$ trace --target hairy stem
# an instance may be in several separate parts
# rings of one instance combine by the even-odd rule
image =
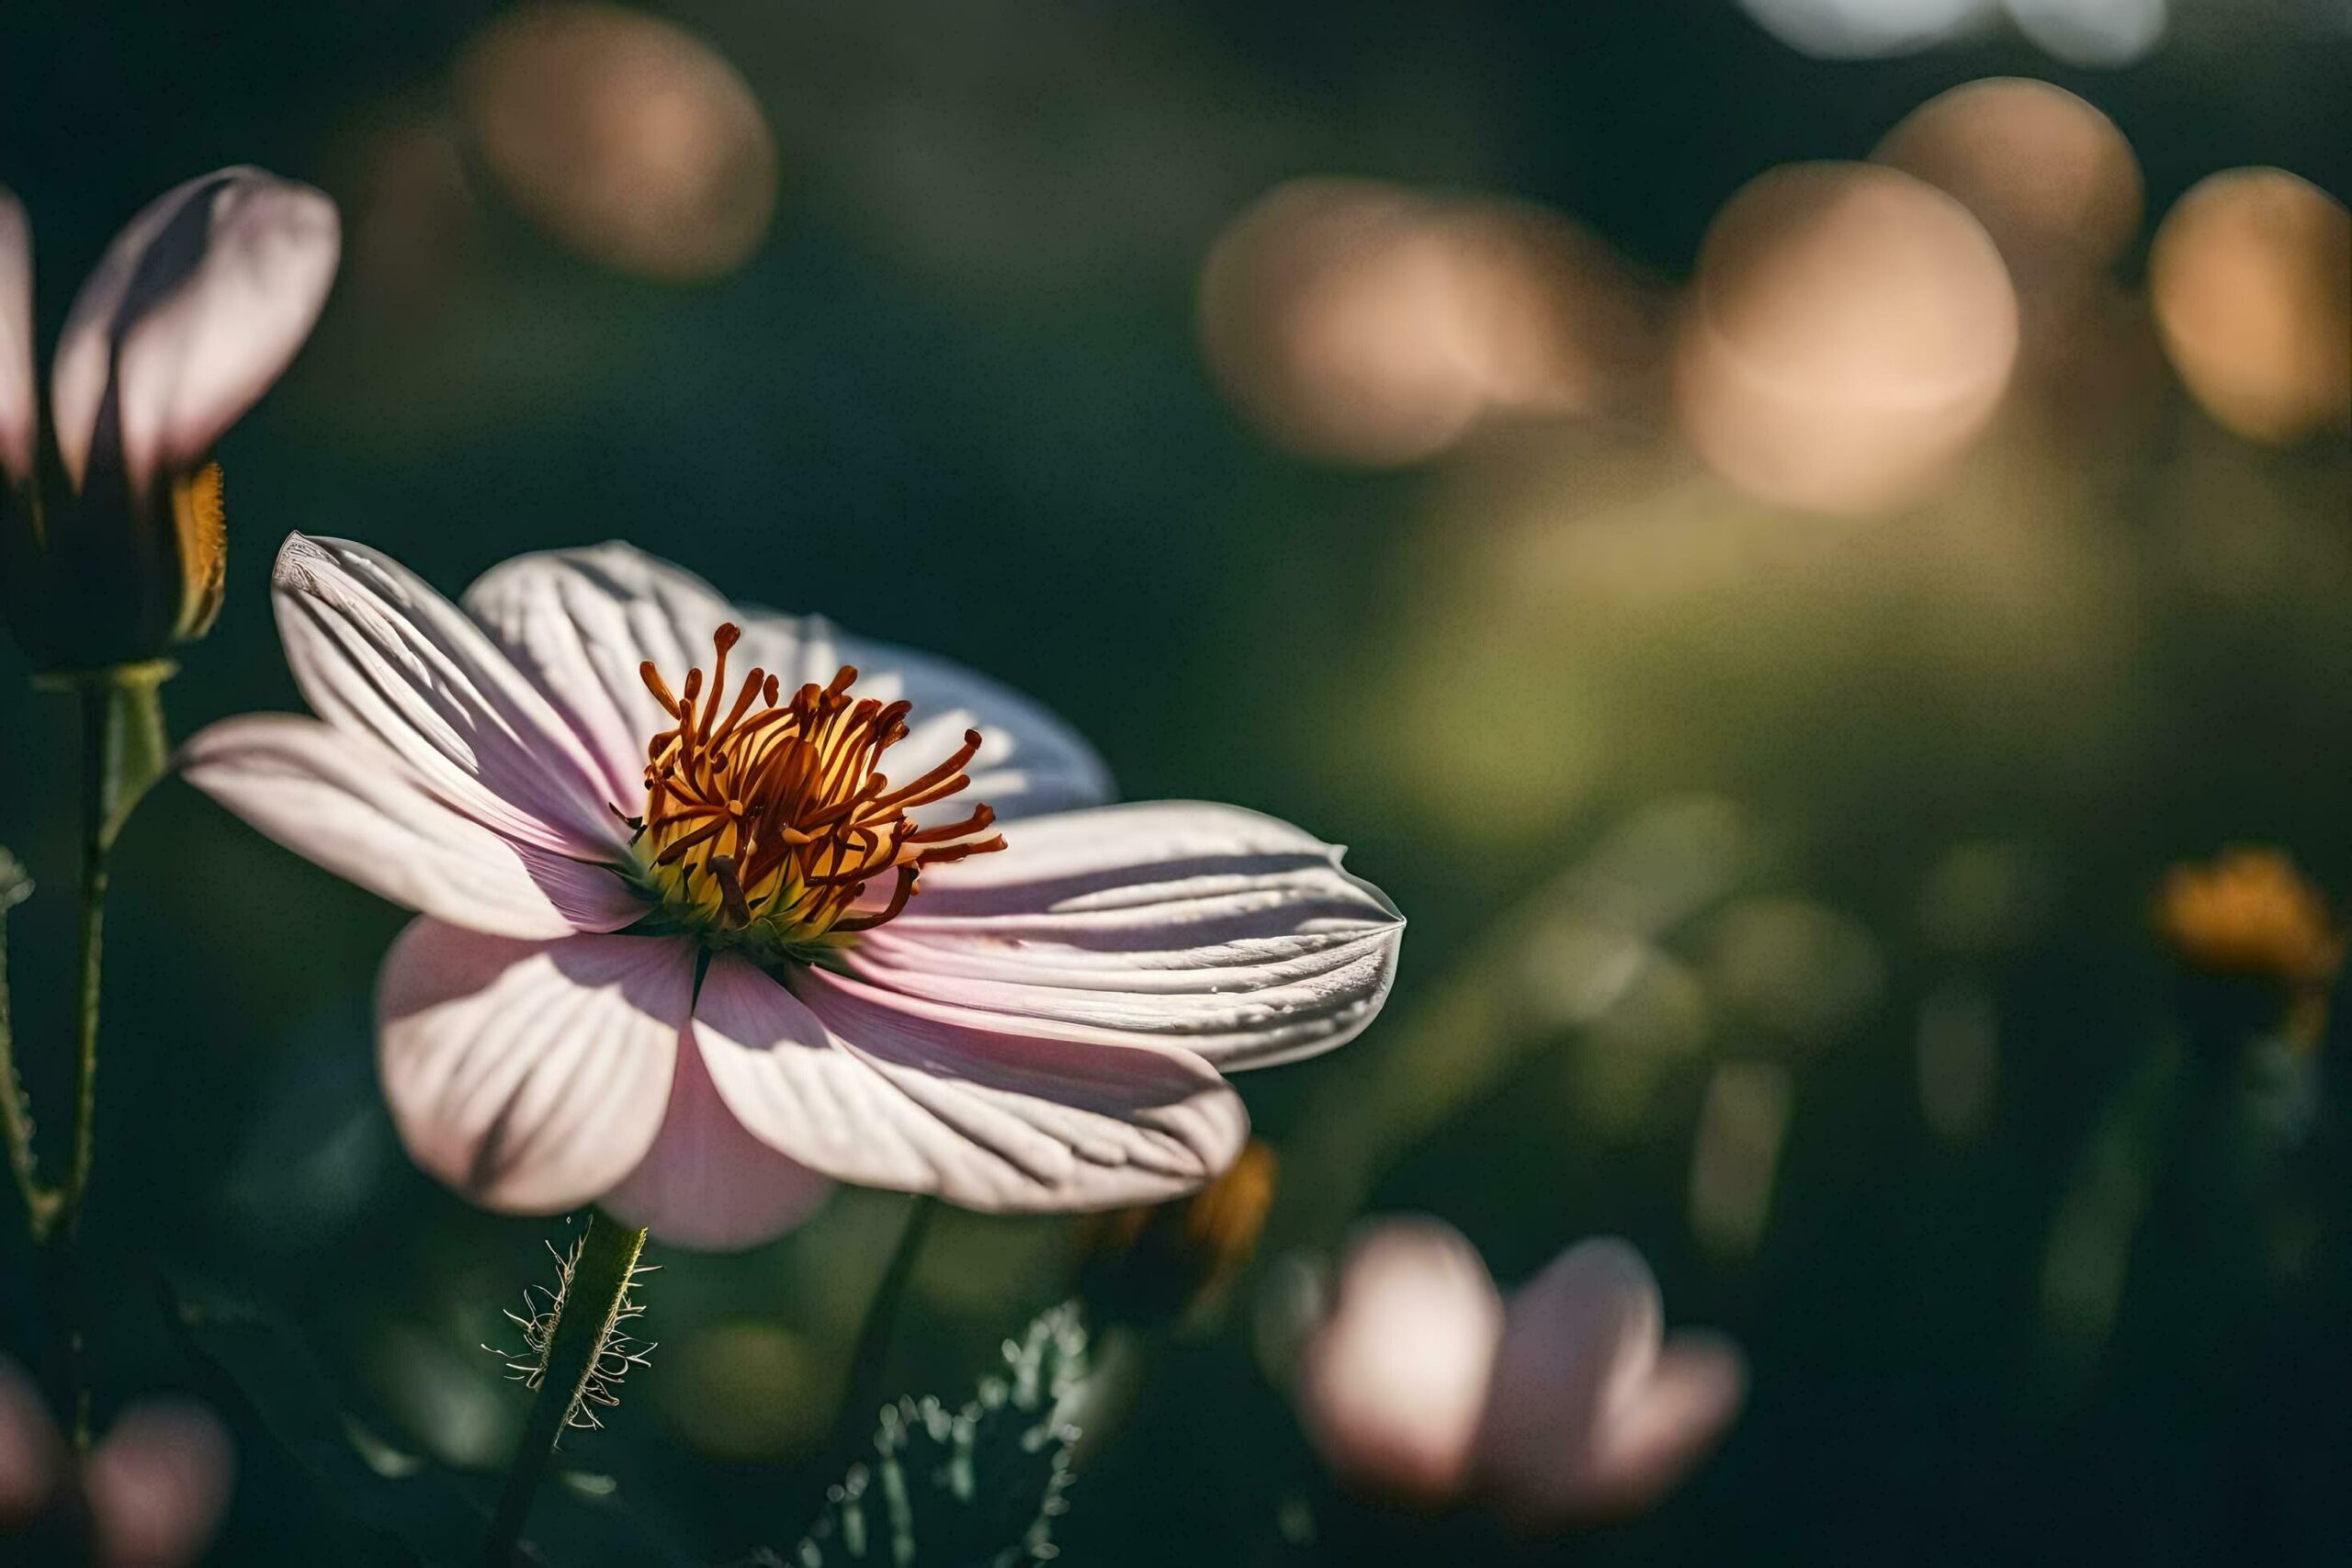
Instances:
[[[559,1440],[574,1419],[625,1301],[649,1232],[618,1225],[608,1217],[591,1214],[566,1288],[557,1304],[535,1403],[511,1466],[485,1544],[484,1562],[491,1568],[513,1568],[536,1493],[550,1468]]]

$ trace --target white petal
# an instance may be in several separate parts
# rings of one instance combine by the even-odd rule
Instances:
[[[1340,1269],[1332,1312],[1310,1338],[1302,1359],[1297,1395],[1305,1427],[1328,1463],[1350,1483],[1373,1493],[1434,1506],[1455,1501],[1465,1484],[1504,1321],[1504,1307],[1483,1262],[1470,1244],[1451,1227],[1429,1218],[1384,1221],[1358,1237]]]
[[[312,709],[339,728],[373,739],[403,758],[428,788],[481,823],[521,842],[583,860],[616,860],[626,854],[627,832],[615,815],[611,792],[578,735],[481,629],[439,594],[390,558],[360,545],[295,534],[281,547],[273,579],[281,635],[295,676]]]
[[[234,1455],[227,1431],[218,1418],[202,1407],[182,1402],[151,1401],[129,1408],[91,1454],[84,1472],[84,1483],[97,1539],[97,1561],[117,1568],[176,1568],[201,1559],[228,1503],[234,1472]]]
[[[468,589],[460,603],[592,745],[614,796],[636,811],[646,791],[643,778],[648,741],[673,722],[644,685],[639,665],[650,660],[675,685],[694,665],[709,666],[718,626],[738,614],[702,581],[624,544],[519,556],[494,568]],[[737,668],[748,671],[758,660],[739,650]]]
[[[1340,869],[1340,851],[1280,821],[1227,806],[1152,802],[1063,814],[1011,825],[1005,850],[927,871],[909,911],[868,935],[847,957],[851,970],[877,987],[949,1007],[957,1021],[1076,1042],[1175,1043],[1227,1071],[1312,1056],[1352,1039],[1380,1010],[1394,976],[1404,919],[1380,891]]]
[[[465,594],[464,604],[596,745],[615,788],[641,794],[645,744],[669,721],[639,679],[639,664],[650,660],[674,685],[691,667],[709,668],[717,627],[730,619],[745,630],[730,669],[763,668],[787,687],[829,680],[844,662],[859,669],[858,695],[911,702],[910,734],[892,753],[920,772],[955,749],[969,728],[983,734],[967,797],[987,802],[1004,818],[1100,802],[1111,795],[1107,773],[1091,748],[1061,722],[1028,698],[942,659],[843,635],[818,617],[794,617],[730,604],[700,579],[622,543],[517,558],[487,573]]]
[[[0,186],[0,471],[10,484],[21,485],[32,477],[39,415],[33,334],[33,265],[30,227],[21,204],[12,192]]]
[[[552,1213],[578,1206],[610,1191],[639,1164],[662,1122],[691,996],[695,950],[681,939],[587,934],[533,943],[488,937],[425,918],[410,925],[386,960],[378,990],[379,1062],[390,1107],[403,1142],[419,1165],[472,1201],[502,1213]]]
[[[371,741],[303,716],[257,714],[214,724],[184,744],[176,764],[186,779],[277,842],[394,903],[470,930],[515,938],[550,938],[576,931],[609,931],[631,924],[646,906],[615,871],[514,841],[462,815],[425,791],[401,760]]]
[[[760,1246],[793,1229],[820,1206],[835,1184],[766,1145],[749,1133],[718,1097],[698,1048],[683,1039],[665,1119],[652,1147],[622,1184],[602,1199],[601,1207],[626,1224],[650,1228],[664,1244],[701,1251],[734,1251]]]
[[[757,632],[778,646],[788,639],[797,643],[803,680],[825,681],[843,663],[859,670],[858,694],[887,702],[903,698],[912,704],[910,735],[890,754],[910,776],[955,750],[968,729],[980,733],[983,744],[967,768],[971,783],[950,805],[960,817],[965,800],[986,802],[1002,821],[1100,805],[1116,794],[1107,769],[1091,745],[1045,707],[1010,688],[943,658],[840,632],[820,617],[767,616],[747,623],[747,644]]]
[[[79,487],[90,462],[118,457],[140,495],[154,476],[192,465],[277,380],[306,339],[324,302],[340,254],[339,220],[332,200],[310,186],[241,166],[185,182],[151,203],[116,238],[74,302],[60,340],[52,375],[51,410],[68,476]]]
[[[752,1133],[791,1157],[840,1180],[938,1195],[961,1206],[989,1211],[1066,1212],[1159,1201],[1194,1190],[1230,1164],[1247,1139],[1247,1112],[1212,1067],[1188,1053],[1157,1046],[1093,1046],[944,1022],[850,979],[810,969],[795,976],[797,996],[742,959],[724,954],[712,962],[696,1005],[695,1035],[722,1099]]]

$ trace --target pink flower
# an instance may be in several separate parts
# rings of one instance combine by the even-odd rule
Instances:
[[[1373,1227],[1354,1244],[1341,1268],[1333,1310],[1306,1345],[1297,1393],[1307,1433],[1335,1471],[1359,1487],[1432,1507],[1478,1501],[1530,1529],[1634,1514],[1652,1506],[1718,1441],[1745,1400],[1745,1362],[1731,1343],[1707,1332],[1663,1333],[1658,1287],[1637,1251],[1617,1238],[1590,1239],[1571,1247],[1504,1303],[1476,1251],[1455,1230],[1433,1220],[1396,1220]]]
[[[842,635],[823,621],[732,607],[701,581],[622,545],[521,558],[492,570],[454,606],[390,559],[357,545],[293,536],[278,558],[276,597],[290,665],[318,719],[257,715],[214,725],[184,749],[186,776],[279,843],[423,915],[395,943],[379,982],[379,1066],[395,1122],[414,1159],[472,1201],[506,1213],[558,1213],[592,1201],[686,1246],[744,1247],[788,1229],[835,1179],[928,1193],[986,1211],[1080,1210],[1158,1201],[1199,1188],[1237,1157],[1249,1119],[1223,1073],[1311,1055],[1350,1040],[1377,1013],[1392,976],[1403,920],[1379,891],[1340,870],[1340,852],[1282,822],[1223,805],[1101,805],[1110,787],[1093,751],[1035,703],[942,660]]]
[[[42,668],[138,661],[204,634],[220,607],[225,545],[221,474],[210,459],[213,445],[277,379],[306,339],[323,304],[340,257],[340,226],[334,204],[319,190],[248,167],[233,167],[187,181],[149,204],[119,234],[76,294],[55,351],[44,422],[36,369],[31,233],[20,203],[0,188],[0,605],[26,649]]]
[[[89,1540],[88,1561],[104,1568],[173,1568],[196,1562],[211,1538],[230,1495],[234,1460],[227,1435],[217,1418],[198,1406],[174,1401],[150,1401],[131,1406],[78,1466],[77,1486],[68,1487],[70,1455],[34,1390],[13,1365],[0,1361],[0,1560],[17,1561],[6,1549],[6,1540],[38,1530],[54,1548],[76,1534],[59,1512],[77,1492]]]

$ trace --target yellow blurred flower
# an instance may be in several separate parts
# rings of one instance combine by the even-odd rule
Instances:
[[[2332,978],[2345,957],[2345,938],[2324,899],[2282,851],[2266,848],[2232,848],[2210,862],[2178,863],[2166,874],[2154,900],[2154,919],[2161,936],[2181,959],[2196,968],[2220,976],[2264,981],[2298,993],[2318,990]]]
[[[1219,1298],[1254,1254],[1277,1189],[1279,1162],[1269,1145],[1252,1139],[1226,1174],[1190,1198],[1172,1203],[1132,1207],[1088,1215],[1080,1231],[1078,1247],[1084,1267],[1086,1294],[1098,1309],[1114,1318],[1169,1321],[1180,1319]]]

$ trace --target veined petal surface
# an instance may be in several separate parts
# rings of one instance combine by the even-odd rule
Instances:
[[[399,757],[365,738],[347,735],[321,721],[298,716],[260,714],[217,722],[183,744],[175,766],[186,779],[265,835],[335,874],[406,908],[475,931],[521,939],[618,930],[641,917],[646,905],[615,871],[516,842],[467,817],[427,791]]]
[[[793,990],[741,958],[723,953],[712,962],[695,1009],[695,1035],[720,1096],[743,1124],[772,1147],[837,1179],[936,1195],[977,1210],[1066,1212],[1159,1201],[1193,1191],[1230,1164],[1247,1140],[1247,1112],[1219,1075],[1195,1055],[1160,1045],[1088,1045],[941,1018],[886,998],[860,981],[811,968],[795,973]]]
[[[413,1159],[444,1182],[482,1207],[515,1213],[556,1213],[604,1196],[638,1168],[662,1124],[691,998],[695,952],[684,939],[588,934],[532,942],[488,937],[427,918],[411,924],[386,959],[378,991],[379,1066],[395,1123]]]
[[[1059,814],[1010,825],[1006,850],[928,871],[906,913],[868,935],[844,960],[851,972],[888,996],[924,1001],[935,1018],[1077,1043],[1177,1044],[1227,1071],[1304,1058],[1345,1043],[1375,1015],[1393,980],[1404,920],[1382,893],[1340,868],[1340,851],[1276,819],[1232,807],[1198,803],[1143,803]]]
[[[516,840],[581,860],[617,860],[626,855],[627,831],[614,814],[616,805],[583,740],[495,644],[457,607],[389,557],[361,545],[296,535],[285,541],[275,570],[275,596],[286,653],[305,698],[321,716],[339,728],[371,739],[401,757],[428,788],[470,817]]]
[[[903,756],[926,762],[953,750],[967,728],[979,729],[984,742],[972,765],[969,796],[988,802],[1001,819],[1108,800],[1109,775],[1096,754],[1076,733],[1034,701],[944,659],[844,635],[818,617],[795,617],[732,604],[698,578],[622,543],[517,557],[485,574],[465,594],[463,604],[594,746],[610,789],[626,800],[642,797],[647,743],[672,721],[645,687],[639,666],[649,660],[673,682],[711,660],[713,634],[729,620],[744,628],[733,668],[764,668],[786,688],[828,682],[843,663],[858,668],[857,695],[913,704]]]

